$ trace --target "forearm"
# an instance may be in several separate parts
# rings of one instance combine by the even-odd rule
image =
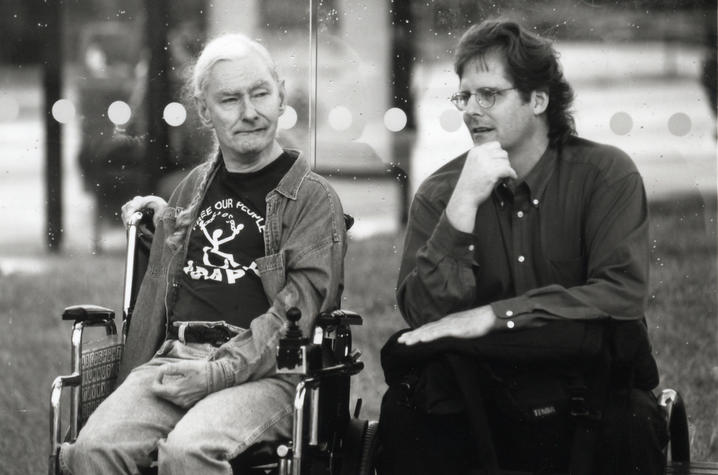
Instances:
[[[304,335],[309,335],[314,326],[316,316],[322,311],[333,309],[338,306],[342,285],[342,260],[344,245],[343,240],[317,247],[312,253],[305,254],[299,262],[290,264],[286,279],[286,283],[273,299],[272,305],[266,313],[254,319],[246,331],[236,336],[219,348],[210,361],[211,385],[214,390],[225,388],[266,377],[274,373],[276,365],[276,349],[286,321],[286,313],[289,308],[296,307],[301,311],[302,317],[299,323]]]
[[[410,227],[407,231],[406,241],[397,289],[397,302],[406,321],[413,327],[439,319],[450,313],[467,308],[474,301],[476,289],[474,272],[473,235],[459,231],[450,224],[445,214],[441,214],[428,239],[422,239],[422,233]]]

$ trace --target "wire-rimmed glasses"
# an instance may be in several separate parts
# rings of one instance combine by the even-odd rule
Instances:
[[[453,103],[458,110],[465,111],[468,105],[470,99],[473,95],[477,103],[483,110],[487,110],[494,106],[496,101],[496,96],[507,91],[516,89],[514,86],[509,88],[502,89],[486,88],[480,88],[473,92],[467,91],[459,91],[450,96],[449,100]]]

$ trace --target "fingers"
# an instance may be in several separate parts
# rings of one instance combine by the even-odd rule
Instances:
[[[133,214],[144,209],[152,209],[154,212],[155,225],[157,225],[157,221],[162,210],[167,206],[167,202],[162,198],[157,196],[149,195],[147,196],[136,196],[126,203],[121,208],[121,215],[123,223],[126,225]]]
[[[454,329],[453,325],[440,321],[426,324],[416,329],[401,335],[397,341],[406,345],[409,346],[419,343],[425,343],[449,336],[454,336]]]

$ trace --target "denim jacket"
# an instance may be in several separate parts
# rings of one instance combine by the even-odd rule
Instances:
[[[297,151],[290,151],[300,156],[274,189],[266,197],[266,223],[264,234],[265,256],[256,260],[261,281],[271,306],[265,313],[255,318],[248,328],[215,350],[208,360],[208,393],[271,375],[275,372],[276,349],[288,307],[298,307],[302,313],[300,327],[308,336],[318,312],[338,308],[343,288],[343,261],[346,250],[346,231],[341,203],[336,193],[325,179],[311,171],[309,164]],[[197,188],[206,163],[194,169],[175,189],[155,231],[149,262],[137,299],[120,368],[119,383],[135,367],[149,360],[166,337],[169,315],[175,302],[181,269],[185,262],[190,232],[179,249],[171,249],[165,238],[174,232],[176,215],[190,203],[194,194],[207,192]]]

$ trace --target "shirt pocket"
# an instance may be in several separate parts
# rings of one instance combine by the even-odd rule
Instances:
[[[286,268],[284,252],[280,252],[261,257],[256,259],[257,269],[265,291],[270,301],[272,301],[280,290],[286,285]]]
[[[550,259],[548,260],[552,283],[558,284],[567,288],[585,284],[586,280],[586,268],[584,256],[567,259]]]

